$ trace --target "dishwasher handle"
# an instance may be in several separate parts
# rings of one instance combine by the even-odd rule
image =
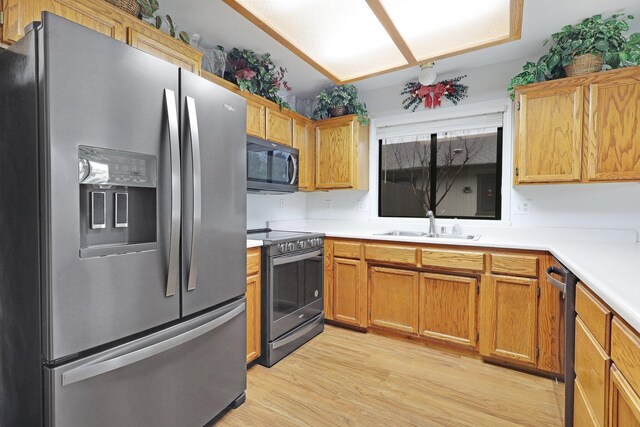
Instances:
[[[568,273],[567,271],[556,266],[550,266],[546,271],[546,276],[548,281],[556,288],[560,290],[564,294],[566,292]],[[552,273],[562,277],[564,281],[561,281],[551,276]]]

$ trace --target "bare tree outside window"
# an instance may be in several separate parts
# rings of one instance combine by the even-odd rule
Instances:
[[[499,187],[501,147],[501,128],[423,135],[418,135],[412,138],[392,138],[381,140],[380,153],[380,216],[423,217],[429,209],[441,217],[478,218],[499,219]]]

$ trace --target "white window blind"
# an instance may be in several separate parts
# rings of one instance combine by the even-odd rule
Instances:
[[[383,139],[409,137],[415,138],[416,135],[430,135],[436,133],[440,133],[462,131],[486,128],[495,128],[503,126],[503,112],[491,113],[469,116],[413,123],[393,126],[388,126],[377,128],[376,134],[379,139]]]

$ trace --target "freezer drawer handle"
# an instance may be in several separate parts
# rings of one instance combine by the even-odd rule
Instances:
[[[286,345],[298,339],[306,334],[315,327],[323,321],[323,317],[319,317],[319,318],[313,321],[298,331],[288,336],[274,342],[273,341],[272,347],[274,350]]]
[[[191,255],[188,280],[187,291],[191,291],[196,288],[197,274],[198,267],[197,263],[199,248],[199,239],[201,230],[202,214],[202,201],[201,197],[202,193],[201,186],[201,162],[199,132],[195,100],[191,97],[186,97],[186,113],[188,120],[189,132],[191,140],[191,145],[193,176],[193,221],[191,241]]]
[[[62,374],[62,387],[75,383],[98,376],[143,360],[174,348],[199,337],[211,331],[228,322],[245,311],[246,305],[244,301],[242,304],[225,314],[205,324],[166,340],[132,352],[106,360],[79,367]]]
[[[171,172],[171,216],[169,260],[166,293],[167,297],[175,295],[177,287],[179,264],[180,227],[181,201],[180,176],[180,157],[179,134],[178,120],[175,93],[171,90],[165,88],[164,93],[165,105],[167,112],[169,131]]]
[[[566,288],[567,272],[560,268],[555,266],[550,266],[546,271],[547,280],[556,288],[560,290],[562,293],[566,293]],[[552,273],[560,276],[564,278],[564,282],[558,280],[551,276]]]

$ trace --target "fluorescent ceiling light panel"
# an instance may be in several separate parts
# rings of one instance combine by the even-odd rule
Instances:
[[[238,4],[280,36],[282,43],[296,48],[337,80],[346,81],[357,79],[369,75],[406,66],[408,63],[383,26],[364,0],[297,0],[293,1],[271,0],[238,0],[233,3]]]
[[[419,62],[436,59],[467,50],[505,40],[511,36],[511,0],[503,0],[380,0],[387,14],[414,55]]]

